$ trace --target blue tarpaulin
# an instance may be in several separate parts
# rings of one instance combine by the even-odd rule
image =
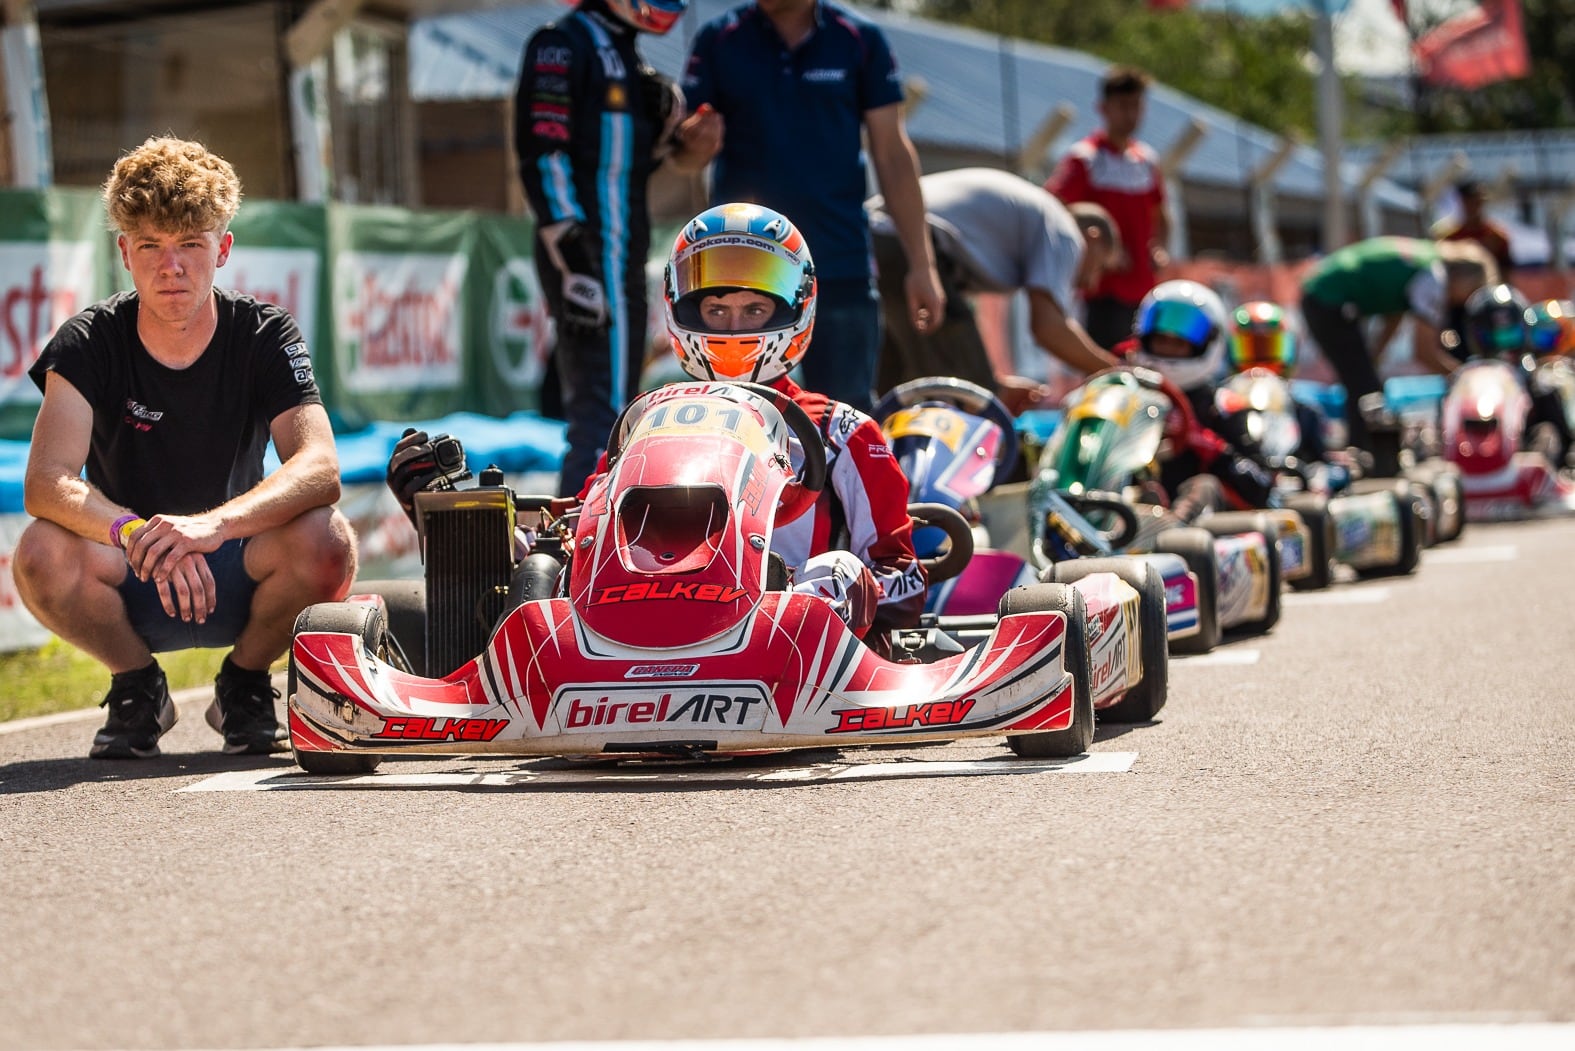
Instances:
[[[388,458],[407,425],[432,433],[447,433],[459,438],[466,448],[468,466],[474,472],[494,463],[509,474],[532,472],[557,473],[565,451],[564,423],[525,412],[502,418],[460,412],[432,420],[403,423],[380,422],[358,431],[335,435],[344,484],[383,483]],[[29,443],[24,441],[0,441],[0,513],[23,513],[23,483]],[[270,447],[264,468],[271,470],[279,464]]]

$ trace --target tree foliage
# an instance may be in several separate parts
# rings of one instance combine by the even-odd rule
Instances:
[[[1144,0],[879,0],[879,6],[900,7],[928,17],[1087,52],[1111,61],[1141,65],[1163,83],[1253,123],[1278,132],[1316,136],[1316,69],[1310,60],[1312,20],[1306,9],[1288,1],[1282,14],[1259,18],[1222,10],[1152,10]],[[1471,92],[1417,87],[1416,106],[1382,110],[1365,103],[1359,82],[1347,81],[1347,134],[1358,137],[1381,130],[1392,134],[1575,126],[1575,19],[1568,14],[1569,0],[1520,0],[1533,70],[1528,78]],[[1413,36],[1432,26],[1412,24]]]

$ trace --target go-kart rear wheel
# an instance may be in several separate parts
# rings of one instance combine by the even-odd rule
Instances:
[[[1091,692],[1092,670],[1087,642],[1086,607],[1082,595],[1069,585],[1053,584],[1029,584],[1008,590],[999,603],[1000,616],[1031,612],[1062,612],[1067,618],[1063,656],[1063,665],[1072,678],[1072,722],[1067,729],[1014,735],[1007,737],[1008,747],[1018,756],[1029,758],[1062,758],[1078,756],[1086,752],[1093,738],[1095,716]]]
[[[392,644],[385,644],[390,656],[389,662],[415,675],[426,676],[426,581],[419,579],[388,579],[381,580],[357,581],[352,587],[351,594],[375,594],[381,596],[385,603],[387,632],[392,638]]]
[[[1272,515],[1262,511],[1240,511],[1213,514],[1199,521],[1199,525],[1208,529],[1214,536],[1229,536],[1257,532],[1264,538],[1266,549],[1268,593],[1264,616],[1259,620],[1240,624],[1238,629],[1247,634],[1266,634],[1277,624],[1281,610],[1282,568],[1278,548],[1279,525]]]
[[[1097,711],[1099,721],[1124,723],[1149,722],[1163,708],[1168,696],[1168,665],[1169,661],[1167,604],[1163,577],[1150,563],[1141,560],[1125,558],[1084,558],[1057,563],[1052,566],[1046,579],[1059,583],[1071,584],[1092,573],[1107,572],[1114,574],[1139,593],[1139,649],[1142,671],[1140,681],[1117,702]]]
[[[309,606],[298,615],[294,627],[294,635],[309,632],[335,632],[359,636],[367,653],[386,660],[391,656],[388,647],[388,634],[381,611],[374,606],[357,603],[322,603]],[[380,756],[356,752],[328,752],[304,751],[296,748],[292,737],[291,746],[295,762],[307,773],[322,776],[338,776],[372,773],[382,761]],[[293,698],[298,688],[293,658],[288,672],[287,693]],[[359,593],[375,593],[364,586]]]
[[[1287,496],[1286,506],[1298,513],[1309,530],[1311,541],[1307,555],[1312,567],[1309,575],[1288,583],[1294,590],[1324,590],[1334,583],[1338,537],[1333,517],[1329,514],[1327,498],[1310,492]]]
[[[1218,610],[1219,565],[1213,535],[1204,529],[1193,527],[1178,527],[1162,531],[1156,538],[1155,551],[1179,555],[1197,579],[1197,598],[1199,629],[1195,635],[1173,641],[1170,647],[1172,654],[1205,654],[1218,645],[1221,635]]]

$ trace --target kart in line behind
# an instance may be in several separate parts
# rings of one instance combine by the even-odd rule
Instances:
[[[978,500],[1001,478],[1009,476],[1019,452],[1012,415],[991,392],[961,379],[937,377],[912,380],[885,394],[874,411],[908,480],[914,518],[923,518],[922,508],[939,505],[960,514],[973,531],[973,555],[955,576],[930,586],[925,612],[948,626],[994,611],[1003,593],[1036,580],[1071,585],[1083,593],[1088,606],[1088,640],[1093,666],[1091,693],[1101,721],[1149,722],[1164,705],[1168,692],[1168,639],[1170,623],[1188,623],[1196,632],[1196,585],[1181,558],[1173,556],[1115,556],[1066,562],[1040,575],[1027,558],[992,546],[978,510]],[[944,548],[951,540],[938,528],[929,525],[915,530],[914,546],[922,557]]]
[[[993,614],[947,625],[936,617],[890,637],[892,660],[858,638],[822,597],[786,591],[788,576],[771,551],[772,529],[810,507],[826,478],[819,433],[791,399],[766,387],[690,383],[661,388],[632,402],[612,435],[608,468],[579,512],[546,522],[545,498],[516,497],[489,468],[474,489],[416,494],[424,563],[424,580],[361,586],[355,601],[310,606],[297,621],[290,658],[288,720],[296,762],[311,774],[370,772],[384,756],[492,754],[708,758],[717,755],[1004,735],[1017,755],[1048,757],[1080,755],[1092,740],[1094,716],[1086,620],[1104,599],[1064,585],[1040,584],[1007,590]],[[954,534],[953,552],[930,567],[938,579],[967,561],[971,536],[939,508],[930,515]],[[514,522],[520,512],[543,519],[533,548],[521,557]],[[793,467],[793,438],[807,454]]]
[[[1311,570],[1306,556],[1310,546],[1305,525],[1293,510],[1214,513],[1186,525],[1155,499],[1158,464],[1171,404],[1158,377],[1142,369],[1117,369],[1097,374],[1067,396],[1062,420],[1044,446],[1030,491],[1029,509],[1034,561],[1044,569],[1093,545],[1105,550],[1136,553],[1163,552],[1182,556],[1198,583],[1199,632],[1172,643],[1172,652],[1199,653],[1211,651],[1226,630],[1259,633],[1270,631],[1279,620],[1282,577],[1301,578]],[[1066,514],[1067,507],[1097,529],[1092,537]]]

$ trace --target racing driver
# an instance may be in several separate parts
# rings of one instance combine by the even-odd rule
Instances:
[[[810,510],[774,530],[773,549],[793,572],[792,591],[822,595],[859,637],[883,638],[888,630],[915,624],[923,608],[928,579],[913,547],[907,505],[909,486],[876,421],[849,405],[801,388],[788,376],[808,348],[815,315],[816,284],[810,250],[796,227],[781,214],[754,204],[725,204],[706,210],[684,225],[676,240],[663,278],[667,325],[679,363],[686,373],[702,381],[762,383],[790,396],[820,430],[827,460],[829,483]],[[432,458],[418,456],[413,445],[427,437],[419,432],[402,441],[390,463],[388,484],[408,511],[413,493],[425,485]],[[579,492],[581,503],[606,470],[606,454]]]

